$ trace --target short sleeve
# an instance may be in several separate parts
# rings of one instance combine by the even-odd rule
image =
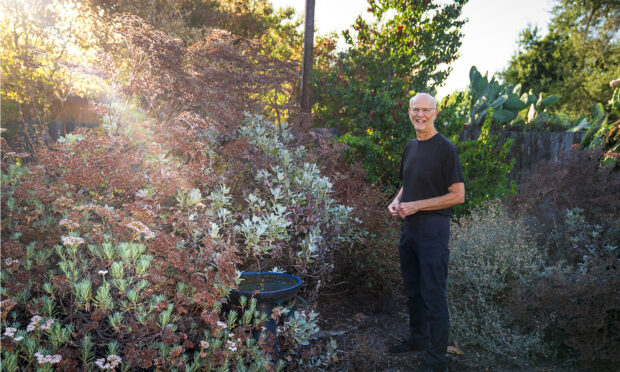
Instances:
[[[448,151],[446,151],[446,157],[444,160],[444,181],[448,187],[456,183],[460,183],[464,182],[464,179],[459,157],[455,147],[453,144],[449,143],[447,147],[448,147]]]
[[[403,181],[403,177],[404,165],[407,153],[409,146],[409,142],[405,147],[403,151],[403,153],[401,157],[401,161],[400,165],[399,176],[398,176],[400,181]]]

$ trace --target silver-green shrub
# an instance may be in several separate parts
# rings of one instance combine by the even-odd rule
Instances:
[[[544,254],[537,248],[522,219],[510,217],[497,201],[473,210],[470,216],[464,217],[456,224],[452,226],[450,266],[447,285],[451,318],[451,336],[461,346],[475,346],[492,355],[517,360],[536,355],[550,356],[551,350],[543,341],[540,335],[526,332],[515,325],[503,302],[508,294],[511,284],[517,282],[526,282],[528,278],[540,272],[544,262]]]
[[[254,257],[259,265],[274,266],[281,257],[291,257],[292,261],[284,264],[295,264],[304,273],[310,271],[328,273],[332,267],[329,257],[343,243],[359,239],[363,234],[358,225],[360,221],[353,215],[352,208],[338,203],[331,195],[333,185],[321,172],[317,165],[306,161],[306,148],[293,142],[295,139],[287,123],[276,124],[257,115],[247,115],[238,132],[238,136],[247,140],[259,157],[264,161],[251,164],[268,164],[268,167],[256,167],[252,169],[253,178],[247,188],[253,191],[244,196],[246,216],[239,216],[233,228],[237,238],[242,242],[241,250],[246,252],[246,257]],[[234,215],[233,206],[225,186],[213,190],[207,199],[211,200],[210,214],[217,217],[218,224],[211,223],[211,235],[219,236],[230,221],[229,216]],[[270,257],[275,258],[276,262],[268,262]]]

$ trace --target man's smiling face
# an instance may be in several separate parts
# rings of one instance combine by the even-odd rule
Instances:
[[[434,121],[437,117],[438,111],[435,106],[434,100],[430,96],[418,95],[411,103],[409,110],[409,117],[418,135],[429,133],[434,131]]]

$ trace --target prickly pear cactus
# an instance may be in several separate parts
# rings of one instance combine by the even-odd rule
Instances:
[[[470,112],[470,124],[480,126],[484,121],[489,110],[493,109],[493,120],[501,125],[508,125],[517,119],[521,111],[528,109],[527,122],[544,122],[552,119],[554,117],[546,112],[547,108],[558,102],[558,97],[553,95],[545,97],[541,94],[537,97],[531,92],[520,95],[522,87],[520,84],[516,85],[504,85],[498,82],[493,75],[489,80],[487,74],[483,75],[479,72],[475,66],[472,66],[469,73],[470,83],[470,94],[472,98]]]

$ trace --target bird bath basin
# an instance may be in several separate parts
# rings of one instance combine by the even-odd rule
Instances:
[[[245,272],[241,274],[241,280],[237,290],[231,290],[231,297],[236,300],[241,296],[252,297],[256,298],[259,303],[264,302],[270,302],[275,304],[295,296],[299,289],[302,281],[299,277],[283,273],[269,272]]]
[[[301,287],[301,280],[299,277],[283,273],[271,272],[243,272],[241,275],[241,280],[237,289],[231,290],[230,295],[230,300],[238,304],[241,296],[245,296],[247,299],[254,297],[257,301],[257,310],[263,313],[267,316],[267,320],[263,326],[265,333],[265,339],[270,341],[268,345],[268,349],[274,362],[278,359],[276,326],[275,321],[271,316],[272,311],[275,306],[295,296]],[[258,340],[263,332],[257,331],[253,336]]]

